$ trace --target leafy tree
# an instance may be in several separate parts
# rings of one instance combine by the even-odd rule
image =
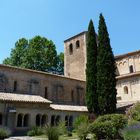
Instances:
[[[57,57],[57,70],[56,70],[58,73],[63,75],[64,73],[64,53],[61,52]]]
[[[58,68],[60,64],[63,66],[63,59],[57,59],[61,57],[58,55],[57,57],[57,53],[56,48],[53,42],[44,37],[39,36],[35,36],[35,37],[29,40],[29,41],[24,38],[18,40],[15,44],[15,48],[13,49],[12,49],[10,57],[6,58],[3,62],[5,64],[16,66],[24,68],[27,68],[35,70],[44,71],[54,73],[58,72],[57,73],[59,74]]]
[[[113,113],[116,109],[116,93],[117,95],[116,88],[116,77],[115,73],[116,69],[114,56],[112,50],[110,43],[109,35],[107,29],[106,24],[104,18],[102,14],[100,14],[99,26],[98,33],[98,44],[97,67],[97,90],[98,98],[99,114]]]
[[[97,69],[96,65],[97,57],[97,50],[96,35],[93,24],[92,20],[91,19],[88,27],[87,42],[87,56],[86,73],[86,101],[87,107],[90,113],[95,112],[93,113],[97,113],[98,109],[98,102],[97,102],[98,100],[96,90],[96,83],[97,85],[96,77]]]
[[[24,38],[22,38],[18,40],[15,44],[15,48],[11,50],[11,52],[10,57],[6,58],[3,62],[5,64],[11,65],[14,66],[22,66],[23,62],[25,58],[26,53],[28,45],[28,41]]]

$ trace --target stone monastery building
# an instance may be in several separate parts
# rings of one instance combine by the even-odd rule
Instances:
[[[4,65],[0,65],[0,127],[8,127],[13,132],[21,131],[25,131],[29,129],[33,126],[42,126],[46,124],[57,125],[60,120],[66,121],[66,125],[70,128],[72,127],[74,119],[79,115],[88,113],[85,103],[84,99],[85,95],[85,84],[86,54],[86,38],[87,32],[83,32],[64,41],[64,60],[65,64],[64,69],[64,76],[56,75],[38,71],[28,69],[24,69],[11,66]],[[117,98],[118,102],[117,107],[120,108],[130,105],[139,100],[140,100],[140,51],[136,51],[118,56],[116,56],[117,74]]]

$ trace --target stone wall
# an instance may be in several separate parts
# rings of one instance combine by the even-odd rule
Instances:
[[[85,82],[83,81],[73,79],[55,75],[49,74],[43,72],[39,72],[35,71],[22,69],[18,68],[1,65],[0,66],[0,91],[7,92],[12,92],[22,94],[29,94],[40,95],[52,101],[54,102],[52,103],[67,104],[80,105],[84,105],[85,87]]]

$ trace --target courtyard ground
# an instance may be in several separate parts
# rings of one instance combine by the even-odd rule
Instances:
[[[33,137],[25,136],[16,136],[18,137],[13,137],[7,138],[4,140],[49,140],[44,136]],[[75,136],[72,137],[60,136],[60,140],[77,140],[79,139]]]

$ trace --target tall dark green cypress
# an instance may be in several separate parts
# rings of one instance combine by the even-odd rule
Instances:
[[[89,113],[97,113],[98,109],[97,97],[96,90],[96,83],[97,85],[96,78],[97,68],[96,68],[97,52],[97,51],[96,34],[94,28],[94,26],[92,20],[90,20],[88,28],[87,39],[87,56],[86,73],[86,102]]]
[[[106,25],[105,20],[102,14],[100,14],[99,24],[98,33],[98,48],[97,65],[97,90],[98,98],[99,114],[104,114],[111,113],[115,112],[116,108],[116,93],[117,95],[116,86],[116,79],[115,70],[116,72],[115,60],[110,43],[109,35],[107,29]]]

